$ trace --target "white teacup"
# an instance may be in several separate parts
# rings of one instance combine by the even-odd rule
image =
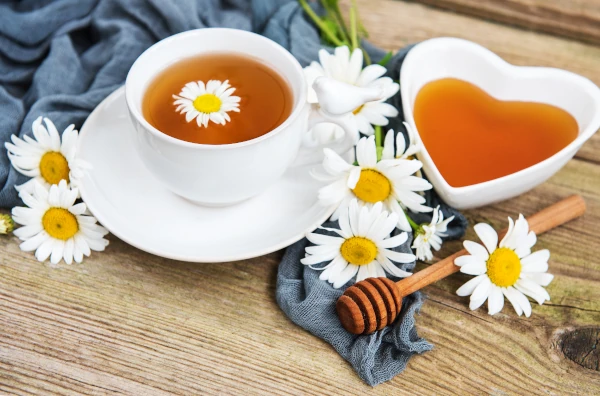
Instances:
[[[319,161],[322,149],[313,149],[318,155],[308,152],[300,154],[304,159],[297,160],[304,134],[315,124],[321,122],[332,122],[341,126],[346,131],[344,139],[329,146],[341,155],[351,149],[357,133],[350,117],[340,110],[339,103],[331,103],[332,91],[340,88],[330,81],[320,80],[317,93],[329,100],[331,106],[323,105],[323,109],[307,103],[307,87],[301,65],[289,52],[276,43],[260,35],[240,30],[216,28],[207,28],[184,32],[162,40],[145,51],[132,66],[126,79],[126,99],[131,119],[136,129],[135,144],[142,160],[151,173],[171,191],[194,202],[216,206],[234,204],[261,193],[277,180],[295,160],[305,163]],[[147,122],[142,115],[142,102],[147,87],[160,72],[175,62],[204,53],[225,51],[257,58],[279,73],[287,82],[293,94],[293,104],[290,116],[277,128],[257,138],[239,143],[220,145],[197,144],[176,139],[159,131]],[[346,112],[359,105],[354,101],[340,100],[347,105],[342,107]],[[379,92],[367,92],[367,100],[376,100]]]

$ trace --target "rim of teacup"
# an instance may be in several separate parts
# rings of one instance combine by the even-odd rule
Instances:
[[[400,82],[403,108],[406,120],[414,129],[417,133],[421,150],[418,156],[423,156],[434,175],[430,175],[441,183],[444,191],[454,196],[470,194],[486,188],[492,187],[510,180],[535,173],[540,169],[547,166],[572,150],[577,151],[600,127],[600,89],[590,80],[578,74],[562,69],[547,67],[517,66],[508,62],[490,50],[478,44],[468,40],[451,37],[440,37],[423,41],[409,51],[400,71]],[[516,172],[491,180],[466,186],[456,187],[449,184],[439,170],[422,142],[414,120],[409,92],[411,86],[410,75],[411,69],[406,65],[412,66],[421,53],[443,48],[447,50],[450,46],[465,48],[477,53],[494,65],[503,74],[509,73],[513,75],[517,72],[521,77],[537,76],[541,74],[559,73],[587,91],[597,104],[595,114],[590,121],[588,127],[580,131],[576,139],[553,155],[542,161]]]
[[[253,145],[274,136],[286,128],[296,120],[307,104],[307,84],[300,63],[288,50],[276,42],[264,36],[246,30],[227,28],[201,28],[178,33],[161,40],[146,49],[135,61],[128,72],[125,84],[125,92],[126,102],[130,112],[144,128],[158,138],[169,143],[189,148],[199,148],[211,150],[223,150]],[[170,136],[151,125],[144,117],[134,99],[132,91],[132,75],[145,61],[149,56],[167,46],[172,45],[178,41],[187,39],[191,36],[205,35],[206,34],[223,34],[238,35],[252,38],[272,46],[273,50],[280,52],[291,64],[300,81],[300,92],[296,93],[291,87],[293,97],[296,102],[289,116],[278,126],[272,130],[258,137],[240,142],[224,144],[205,144],[185,141]],[[287,81],[278,67],[264,59],[254,57],[271,67]],[[154,73],[151,77],[155,79],[158,73]],[[194,55],[199,54],[203,51],[195,51]]]

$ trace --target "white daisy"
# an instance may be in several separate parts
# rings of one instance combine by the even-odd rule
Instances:
[[[389,130],[385,136],[383,150],[381,159],[410,159],[414,158],[414,155],[420,151],[420,146],[417,140],[414,130],[406,122],[402,122],[407,130],[409,142],[407,147],[403,134],[399,133],[394,137],[395,134],[393,130]],[[393,144],[395,139],[395,145]]]
[[[492,315],[501,311],[504,304],[504,296],[510,301],[519,316],[523,313],[529,318],[531,311],[531,306],[526,296],[533,298],[541,305],[545,301],[550,301],[550,296],[543,286],[547,286],[553,279],[553,275],[547,273],[550,254],[546,249],[531,253],[531,249],[537,240],[534,231],[529,232],[528,221],[520,214],[518,219],[513,225],[513,220],[509,218],[509,230],[498,246],[498,234],[489,224],[481,223],[474,226],[475,231],[485,247],[478,243],[470,241],[464,241],[464,247],[471,255],[460,256],[455,260],[455,264],[461,267],[461,272],[476,276],[457,290],[458,296],[465,296],[470,295],[470,310],[476,310],[488,299],[488,313]]]
[[[8,234],[12,232],[14,228],[14,222],[11,216],[7,214],[0,214],[0,235],[3,234]]]
[[[357,108],[353,112],[358,129],[362,134],[373,135],[374,131],[373,125],[385,126],[389,123],[387,118],[398,116],[397,108],[384,102],[397,93],[400,87],[390,77],[380,77],[386,73],[386,68],[377,64],[373,64],[362,69],[363,61],[363,55],[361,49],[355,49],[351,55],[348,46],[336,47],[334,54],[330,54],[322,48],[319,53],[319,62],[314,61],[304,69],[305,75],[308,85],[308,101],[313,104],[318,102],[317,95],[311,86],[317,77],[324,76],[360,87],[383,87],[385,94],[385,98],[381,100],[367,103]]]
[[[239,107],[240,97],[232,95],[236,88],[230,87],[228,80],[223,82],[216,80],[209,80],[206,84],[202,81],[192,82],[186,84],[178,95],[173,95],[177,113],[184,114],[188,123],[195,119],[199,127],[203,126],[207,127],[209,121],[219,124],[224,125],[231,120],[227,113],[231,111],[238,112],[240,111]]]
[[[20,192],[33,193],[33,185],[38,182],[48,189],[51,185],[57,185],[61,180],[65,180],[68,186],[76,186],[83,177],[87,168],[91,167],[85,161],[76,158],[78,132],[73,125],[69,125],[62,134],[62,139],[52,121],[47,118],[43,118],[45,127],[42,123],[42,117],[38,117],[32,124],[34,139],[26,135],[21,139],[15,135],[11,136],[12,143],[6,142],[5,146],[8,151],[8,156],[14,168],[19,172],[32,179],[21,185],[14,187]]]
[[[432,189],[432,185],[427,181],[421,178],[413,176],[423,165],[419,160],[395,159],[389,159],[378,161],[374,135],[367,138],[361,138],[356,147],[357,166],[346,162],[332,150],[325,148],[323,165],[326,175],[313,171],[313,176],[319,180],[332,182],[319,190],[319,201],[325,206],[339,204],[338,208],[332,216],[332,220],[337,220],[342,212],[347,211],[348,203],[356,197],[362,205],[371,205],[381,201],[385,209],[397,214],[397,227],[404,231],[410,231],[411,228],[404,211],[406,207],[415,212],[428,212],[433,209],[423,205],[426,199],[415,192]]]
[[[45,261],[49,256],[52,264],[57,264],[62,258],[69,265],[74,260],[80,264],[84,256],[90,256],[90,250],[103,251],[108,244],[107,240],[103,238],[108,232],[105,228],[97,224],[97,220],[92,215],[86,215],[87,209],[84,203],[75,204],[78,193],[77,189],[70,189],[67,184],[63,179],[58,185],[52,185],[48,191],[38,183],[34,184],[34,193],[21,192],[22,201],[29,207],[15,207],[12,211],[15,222],[24,226],[15,230],[14,234],[23,241],[20,246],[21,250],[28,252],[35,250],[35,256],[40,261]]]
[[[313,269],[321,271],[320,279],[332,283],[334,288],[338,288],[344,285],[356,275],[356,283],[368,277],[385,277],[387,272],[397,277],[406,277],[412,274],[398,268],[392,261],[400,263],[412,263],[416,257],[412,254],[402,253],[390,250],[406,242],[408,235],[404,232],[390,238],[390,234],[394,229],[397,222],[397,215],[382,210],[382,204],[378,203],[371,208],[365,206],[359,207],[358,200],[352,200],[349,206],[339,219],[339,229],[323,228],[328,231],[334,232],[339,236],[331,236],[314,233],[308,234],[307,239],[315,245],[306,248],[306,257],[301,259],[301,263],[309,266]],[[324,267],[316,268],[312,266],[329,261]]]
[[[454,215],[444,220],[443,215],[438,206],[433,211],[432,219],[430,224],[421,224],[415,232],[415,235],[412,248],[416,250],[416,257],[420,260],[431,260],[433,257],[431,247],[437,251],[441,248],[442,242],[441,237],[446,237],[447,225],[454,219]]]

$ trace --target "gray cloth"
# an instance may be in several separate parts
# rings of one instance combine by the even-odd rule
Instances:
[[[0,142],[8,141],[11,135],[31,134],[31,124],[40,114],[51,118],[60,130],[73,122],[79,129],[92,109],[124,82],[127,72],[134,61],[144,50],[157,41],[178,32],[205,27],[229,27],[254,31],[270,38],[288,49],[304,66],[316,58],[321,46],[317,30],[305,17],[295,0],[52,0],[30,0],[26,1],[4,1],[0,6]],[[304,255],[305,240],[289,247],[280,266],[277,284],[277,300],[284,312],[296,323],[332,344],[366,382],[373,385],[389,379],[403,370],[411,355],[431,349],[431,345],[417,336],[414,315],[422,303],[423,297],[418,293],[405,297],[401,317],[394,326],[371,336],[352,336],[341,329],[334,311],[335,302],[343,290],[334,290],[326,282],[318,281],[318,272],[304,268],[298,260]],[[13,185],[27,181],[11,167],[5,150],[0,148],[0,207],[9,208],[20,203]],[[405,54],[404,49],[389,62],[389,75],[397,81],[400,66]],[[369,45],[368,50],[375,62],[380,60],[386,52]],[[453,237],[465,231],[462,215],[453,228]],[[398,131],[403,131],[399,116],[390,123]],[[401,112],[399,95],[391,100]],[[428,199],[434,203],[435,194],[428,194]],[[414,263],[404,267],[412,270]],[[447,214],[452,209],[444,208]]]

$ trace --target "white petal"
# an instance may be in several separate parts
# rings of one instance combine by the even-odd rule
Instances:
[[[471,300],[478,301],[483,299],[485,300],[489,295],[491,291],[492,285],[491,281],[490,281],[489,277],[485,276],[478,286],[476,286],[472,294],[471,295]]]
[[[472,294],[474,290],[487,276],[483,275],[481,275],[471,279],[456,290],[456,294],[459,296],[467,296]]]
[[[485,262],[489,257],[489,255],[486,249],[481,244],[471,241],[466,240],[463,243],[464,248],[472,255],[477,257],[481,260]]]
[[[26,240],[22,243],[20,245],[20,249],[25,252],[28,252],[33,251],[39,248],[42,243],[46,241],[49,237],[45,232],[41,232],[36,235]]]
[[[535,282],[541,286],[547,286],[551,283],[554,278],[554,275],[547,273],[522,273],[521,276],[524,280],[525,279]]]
[[[313,233],[309,233],[306,237],[311,243],[319,245],[332,245],[339,246],[343,243],[344,239],[339,237],[335,237],[321,234]]]
[[[51,263],[55,265],[60,261],[63,257],[65,242],[61,240],[54,240],[54,241],[50,258]]]
[[[336,153],[332,150],[326,147],[323,152],[324,152],[324,157],[323,166],[326,171],[330,174],[335,176],[336,175],[347,172],[354,167],[350,164],[345,161]]]
[[[515,288],[525,294],[532,298],[538,302],[538,304],[542,305],[544,301],[549,301],[550,297],[547,291],[543,287],[532,281],[527,279],[521,278],[515,283]]]
[[[469,255],[462,255],[464,256],[457,257],[454,262],[455,265],[460,267],[471,264],[480,264],[484,265],[487,263],[479,258],[480,257]]]
[[[393,159],[394,157],[394,132],[391,128],[387,133],[384,140],[384,144],[381,159]]]
[[[486,269],[486,264],[482,262],[474,262],[467,264],[463,265],[460,269],[460,272],[471,275],[481,275],[486,273],[487,267]]]
[[[370,136],[367,138],[361,138],[358,143],[356,149],[357,159],[358,165],[369,168],[374,168],[377,163],[377,157],[375,141],[375,136]]]
[[[365,86],[373,82],[386,73],[386,68],[380,65],[376,64],[372,64],[364,68],[361,73],[356,83],[357,86]]]
[[[531,305],[526,297],[519,291],[512,287],[507,287],[509,288],[504,289],[504,293],[511,303],[515,309],[517,313],[520,317],[520,310],[524,312],[526,317],[530,317],[531,313]],[[517,309],[517,305],[518,305],[521,310]]]
[[[487,249],[490,254],[496,250],[498,242],[498,235],[494,229],[488,224],[484,223],[479,223],[474,226],[474,229],[479,238]]]
[[[504,296],[500,287],[493,285],[490,294],[488,298],[488,314],[493,315],[501,311],[504,305]]]
[[[382,254],[377,255],[377,260],[386,272],[387,272],[394,276],[404,278],[412,275],[412,274],[399,268],[386,257]]]
[[[405,232],[401,232],[395,236],[390,238],[385,239],[382,241],[378,243],[378,247],[383,248],[394,248],[399,246],[403,244],[407,241],[409,235]]]
[[[358,266],[352,265],[353,264],[348,264],[345,269],[341,271],[333,283],[333,288],[339,288],[347,283],[351,278],[355,276],[358,271]]]
[[[405,253],[398,252],[387,249],[381,249],[381,254],[390,259],[396,262],[401,263],[409,263],[414,262],[416,257],[413,254]]]

